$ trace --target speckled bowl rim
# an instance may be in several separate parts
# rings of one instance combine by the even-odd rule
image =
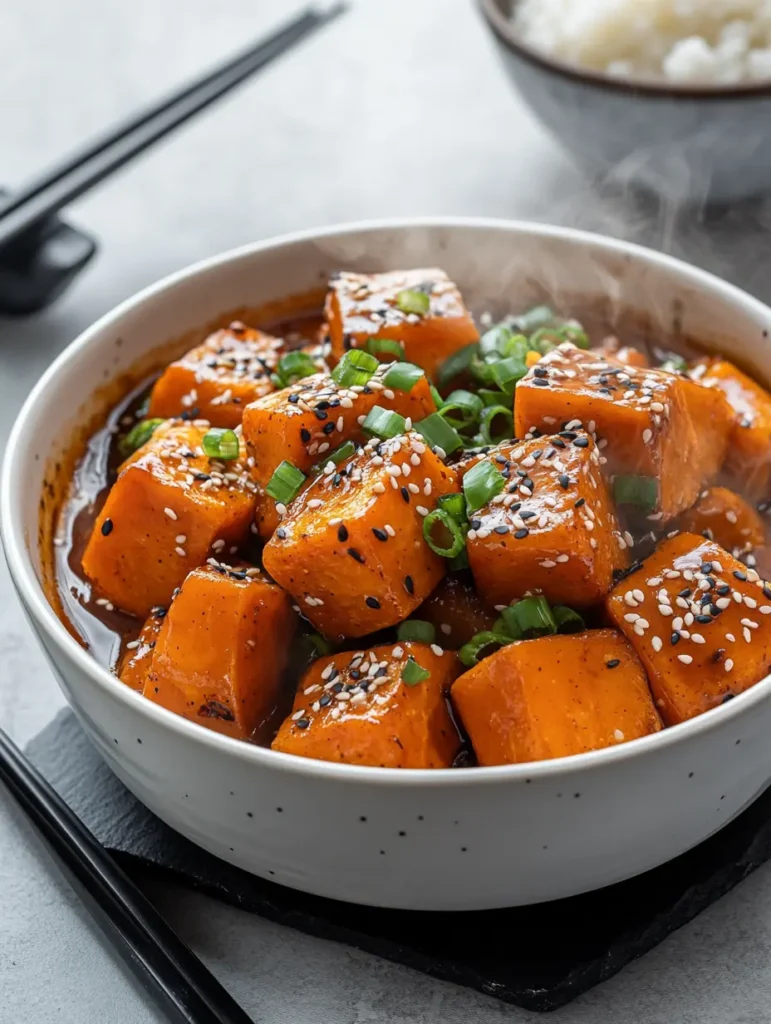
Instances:
[[[214,268],[297,243],[312,243],[373,230],[408,231],[416,228],[497,230],[514,236],[525,233],[595,247],[653,265],[678,276],[684,283],[711,293],[731,306],[740,306],[771,323],[771,309],[737,287],[691,265],[642,246],[593,233],[523,221],[468,217],[416,217],[362,221],[292,233],[240,247],[201,261],[162,279],[119,304],[71,342],[46,370],[28,396],[11,430],[0,474],[0,532],[10,572],[22,601],[36,624],[77,669],[124,704],[155,723],[205,747],[264,768],[342,782],[387,785],[457,787],[514,783],[536,778],[559,778],[651,755],[658,750],[719,728],[771,697],[771,675],[731,701],[679,725],[613,747],[551,760],[512,765],[437,770],[388,768],[342,764],[301,757],[244,742],[200,726],[148,700],[125,685],[84,650],[63,625],[46,598],[27,550],[21,500],[24,470],[30,456],[25,436],[36,408],[46,408],[48,388],[71,360],[81,354],[127,313],[190,277],[205,276]]]
[[[497,38],[517,56],[546,72],[566,79],[575,84],[584,84],[632,98],[673,101],[680,100],[715,101],[728,100],[771,99],[771,82],[728,85],[680,86],[670,83],[631,78],[615,78],[553,57],[523,42],[517,35],[511,23],[501,10],[501,3],[507,0],[477,0],[485,19]]]

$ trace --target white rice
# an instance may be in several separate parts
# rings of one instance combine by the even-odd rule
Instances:
[[[521,0],[514,4],[513,25],[524,42],[551,55],[612,76],[663,79],[676,83],[726,85],[735,83],[771,80],[771,0]]]

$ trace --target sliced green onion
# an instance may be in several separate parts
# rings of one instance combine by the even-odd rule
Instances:
[[[468,553],[465,545],[464,548],[458,555],[453,558],[448,560],[447,567],[450,572],[454,572],[464,570],[469,568]]]
[[[480,420],[480,432],[485,444],[497,444],[504,440],[513,438],[513,418],[511,409],[501,405],[488,406],[484,411]],[[499,419],[503,421],[496,428],[496,423]]]
[[[552,309],[546,305],[541,305],[532,308],[524,313],[514,318],[514,325],[521,331],[529,335],[540,328],[545,327],[553,323],[555,319],[555,315]]]
[[[523,633],[518,619],[514,614],[514,610],[516,606],[509,606],[502,610],[501,617],[496,623],[494,627],[494,631],[500,631],[512,640],[522,639]]]
[[[473,636],[469,642],[460,648],[458,656],[462,664],[468,668],[474,667],[486,656],[495,652],[490,648],[500,648],[513,642],[500,634],[490,631],[483,631]]]
[[[376,357],[361,349],[352,349],[345,353],[331,374],[334,381],[341,387],[350,387],[356,385],[366,385],[370,378],[380,365]]]
[[[583,618],[576,611],[569,607],[560,605],[552,606],[552,614],[557,627],[558,632],[564,634],[575,633],[584,631],[586,627]]]
[[[305,474],[288,461],[282,461],[273,474],[266,487],[266,493],[277,501],[285,505],[289,504],[299,493],[306,478]]]
[[[476,395],[466,390],[455,390],[447,397],[441,410],[440,414],[451,426],[460,431],[468,428],[476,422],[483,408],[482,400]]]
[[[347,459],[356,453],[357,447],[353,441],[348,440],[336,448],[325,456],[319,465],[322,466],[331,461],[336,465]]]
[[[461,447],[463,443],[457,431],[447,423],[440,413],[434,413],[413,425],[414,429],[421,434],[431,448],[441,448],[447,455]]]
[[[406,289],[399,292],[396,297],[396,304],[399,310],[408,314],[416,314],[422,316],[428,313],[430,308],[430,296],[424,291],[413,289]]]
[[[450,383],[457,377],[469,370],[472,361],[479,351],[479,343],[470,343],[455,352],[443,362],[438,371],[436,379],[439,387],[444,387]]]
[[[318,633],[312,633],[308,635],[308,639],[319,656],[327,656],[333,653],[333,647],[325,637]]]
[[[383,378],[384,385],[389,388],[393,388],[406,392],[410,392],[415,385],[421,378],[425,376],[425,371],[414,364],[406,362],[394,362],[390,366]]]
[[[409,656],[402,670],[401,679],[408,686],[413,686],[417,685],[424,680],[430,677],[431,673],[418,664],[412,656]]]
[[[565,340],[556,328],[540,328],[533,333],[529,340],[529,347],[533,350],[542,354],[546,354],[551,351],[559,345]]]
[[[290,385],[301,379],[316,373],[318,369],[311,357],[306,352],[298,351],[294,351],[284,354],[279,360],[276,372],[271,377],[272,382],[278,387],[282,388]]]
[[[504,489],[505,479],[499,470],[490,461],[482,460],[464,475],[462,485],[468,512],[470,514],[487,504],[493,497]]]
[[[479,350],[482,356],[486,358],[493,356],[498,357],[504,354],[504,347],[509,340],[514,337],[514,332],[505,324],[501,323],[496,325],[488,330],[481,336],[479,344]]]
[[[433,552],[442,557],[450,559],[458,556],[465,546],[464,531],[460,525],[447,511],[437,508],[423,519],[423,534],[426,542]],[[445,544],[437,543],[434,532],[437,526],[449,535],[449,542]]]
[[[685,373],[688,369],[688,364],[682,356],[676,354],[672,354],[660,365],[660,369],[675,373]]]
[[[466,508],[464,496],[460,493],[450,493],[440,497],[437,502],[437,507],[451,516],[459,525],[464,526],[467,522]]]
[[[395,412],[376,405],[371,410],[362,424],[362,430],[370,436],[378,437],[385,440],[399,435],[405,432],[406,422],[404,417]]]
[[[120,441],[118,446],[121,453],[126,456],[130,455],[144,445],[150,438],[156,429],[164,420],[160,418],[144,419],[135,425]]]
[[[517,382],[524,377],[528,369],[524,360],[514,357],[510,357],[492,364],[492,373],[494,381],[498,384],[501,389],[512,394]]]
[[[405,354],[403,344],[394,340],[382,338],[371,338],[366,341],[365,350],[369,353],[374,355],[385,354],[393,355],[396,359],[403,359]]]
[[[658,503],[658,484],[656,478],[652,477],[632,475],[624,476],[615,476],[613,487],[614,498],[616,503],[622,505],[632,505],[643,511],[649,511],[655,509]]]
[[[493,387],[497,384],[493,372],[494,363],[488,362],[476,355],[471,360],[469,369],[473,377],[482,384]]]
[[[444,401],[436,387],[432,384],[430,384],[429,387],[431,395],[435,403],[437,411],[443,407]]]
[[[240,448],[238,436],[232,429],[220,428],[212,428],[203,436],[202,445],[204,452],[209,458],[229,461],[237,459],[240,453]]]
[[[521,334],[514,334],[505,343],[501,355],[504,358],[514,358],[524,360],[530,348],[527,338]]]
[[[397,629],[397,640],[405,642],[418,642],[428,644],[432,644],[435,640],[435,628],[433,624],[423,620],[412,619],[402,622]]]
[[[556,633],[558,628],[547,599],[541,595],[525,598],[502,613],[504,617],[509,613],[510,621],[516,624],[523,638],[530,639]]]
[[[577,347],[583,349],[589,349],[590,345],[590,340],[583,327],[577,320],[570,320],[564,322],[559,329],[559,332],[565,341],[569,341]]]
[[[485,407],[500,405],[506,406],[511,411],[513,407],[513,395],[500,390],[494,390],[481,388],[476,392]]]

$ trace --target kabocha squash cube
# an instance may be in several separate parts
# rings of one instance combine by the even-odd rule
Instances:
[[[243,431],[255,479],[264,490],[278,466],[285,460],[305,474],[329,453],[348,440],[359,441],[366,440],[360,425],[376,404],[417,421],[434,412],[436,407],[425,376],[418,379],[410,391],[387,388],[381,382],[389,367],[384,366],[376,372],[367,385],[348,387],[339,386],[331,377],[319,374],[306,378],[294,385],[252,403],[244,412]]]
[[[241,739],[248,739],[275,708],[281,677],[287,663],[291,642],[298,620],[288,595],[255,568],[247,565],[228,566],[220,562],[194,570],[186,579],[170,606],[157,639],[143,693],[146,697],[174,712],[207,727]]]
[[[442,270],[432,268],[367,275],[348,272],[340,273],[331,278],[325,312],[333,359],[339,360],[349,348],[364,348],[370,339],[385,339],[402,343],[405,359],[424,368],[432,379],[443,362],[459,349],[478,340],[479,334],[457,288]],[[396,358],[392,352],[376,353],[384,361]]]
[[[754,569],[748,568],[715,543],[698,536],[683,533],[664,541],[635,574],[620,582],[607,598],[607,610],[612,620],[627,637],[645,667],[658,710],[666,725],[674,725],[710,709],[761,681],[771,666],[771,590]]]
[[[469,641],[476,633],[491,630],[498,616],[484,605],[469,579],[464,574],[445,577],[431,595],[417,610],[414,615],[415,619],[427,621],[435,627],[437,642],[457,650]]]
[[[313,625],[329,638],[358,637],[395,624],[409,615],[431,592],[445,573],[444,561],[423,539],[423,520],[441,495],[458,490],[457,475],[429,450],[419,435],[413,433],[383,442],[374,441],[331,473],[323,473],[295,500],[263,552],[264,567],[294,598]]]
[[[768,497],[771,492],[771,395],[758,384],[727,361],[717,360],[705,367],[701,365],[693,372],[703,385],[717,389],[725,395],[733,412],[733,421],[730,434],[728,454],[724,470],[727,479],[749,496],[756,499]]]
[[[734,491],[721,487],[714,487],[703,491],[695,505],[680,517],[678,524],[683,531],[704,536],[714,541],[728,551],[737,556],[764,544],[766,531],[763,520],[756,510]]]
[[[733,418],[728,402],[717,389],[705,387],[685,377],[660,370],[638,368],[565,343],[545,356],[517,385],[515,407],[515,435],[521,437],[582,427],[597,436],[609,474],[649,477],[658,481],[657,507],[650,512],[664,522],[691,506],[706,483],[711,482],[723,465]]]
[[[169,365],[153,387],[148,415],[154,418],[169,418],[184,415],[208,420],[213,426],[232,428],[241,423],[244,408],[252,401],[275,390],[270,375],[277,367],[283,348],[282,340],[234,321],[228,328],[215,332],[202,343]]]
[[[612,586],[613,571],[627,565],[627,550],[632,538],[620,535],[594,441],[584,432],[573,432],[503,445],[489,453],[474,469],[465,473],[463,480],[464,491],[481,465],[487,465],[499,476],[499,491],[486,504],[471,514],[467,545],[468,558],[478,592],[494,605],[507,604],[528,594],[543,593],[550,602],[585,608],[602,599]]]
[[[441,648],[412,642],[376,647],[366,652],[346,652],[317,660],[299,683],[292,714],[285,720],[271,746],[274,750],[323,760],[393,768],[449,768],[460,747],[460,739],[448,709],[448,691],[460,668],[454,652],[441,652]]]
[[[122,681],[131,688],[138,691],[142,691],[149,671],[156,642],[166,614],[166,608],[158,607],[152,610],[148,618],[143,625],[137,638],[127,643],[120,661],[117,674]]]
[[[124,611],[144,618],[154,606],[167,607],[174,591],[190,571],[204,563],[210,554],[217,554],[241,543],[249,532],[256,500],[256,487],[242,461],[223,463],[205,456],[201,443],[209,425],[201,421],[191,422],[170,421],[158,427],[148,442],[124,463],[97,519],[82,559],[82,568],[98,592]]]
[[[541,760],[572,755],[611,746],[659,731],[662,724],[653,702],[643,668],[629,643],[616,630],[600,629],[567,636],[558,635],[514,643],[498,651],[458,678],[452,686],[452,701],[471,740],[480,765],[485,766]]]

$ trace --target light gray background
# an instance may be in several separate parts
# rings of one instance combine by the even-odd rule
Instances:
[[[705,217],[679,209],[692,185],[676,175],[667,184],[667,201],[656,207],[633,200],[625,186],[625,168],[602,186],[589,184],[525,110],[504,76],[472,0],[359,0],[354,11],[74,207],[72,218],[99,236],[105,249],[67,297],[45,315],[23,322],[0,322],[0,438],[6,436],[17,408],[44,367],[74,336],[117,301],[181,266],[224,249],[288,230],[369,216],[452,213],[529,217],[584,226],[646,241],[713,268],[766,298],[771,297],[770,209],[753,204]],[[101,127],[243,45],[296,6],[273,0],[0,0],[0,179],[11,187]],[[530,1021],[535,1016],[331,943],[312,939],[188,892],[154,885],[151,894],[167,917],[256,1019],[269,1024],[450,1024]],[[0,789],[0,1023],[144,1024],[162,1019],[102,940],[54,863],[5,792]],[[767,1024],[771,1019],[771,865],[643,959],[551,1018],[558,1024]],[[53,717],[63,700],[21,614],[3,566],[0,570],[0,720],[19,742],[25,742]]]

